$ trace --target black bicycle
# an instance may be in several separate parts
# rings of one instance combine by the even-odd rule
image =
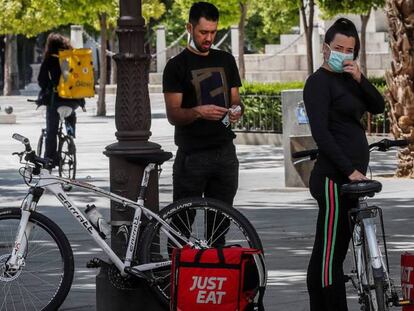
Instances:
[[[346,281],[351,281],[353,285],[358,292],[359,302],[362,311],[388,311],[390,307],[394,306],[411,305],[411,301],[400,300],[393,281],[390,277],[389,272],[389,266],[384,227],[382,209],[377,206],[369,206],[366,197],[372,197],[382,190],[382,184],[374,180],[365,180],[352,182],[341,186],[341,194],[358,199],[358,206],[349,211],[349,217],[352,234],[352,245],[354,266],[349,275],[346,275]],[[405,147],[409,143],[405,140],[392,140],[385,139],[369,145],[370,152],[376,150],[384,152],[388,151],[392,147]],[[318,153],[318,149],[300,151],[292,154],[292,159],[302,159],[294,161],[294,164],[310,160],[316,160]],[[380,238],[376,235],[378,234],[377,227],[380,227]]]
[[[76,159],[76,146],[74,140],[74,130],[71,125],[67,122],[65,122],[65,118],[71,115],[74,109],[68,106],[62,106],[57,109],[60,118],[59,125],[57,134],[58,142],[58,166],[59,176],[70,179],[75,179],[76,177],[77,160]],[[47,133],[46,128],[42,128],[41,133],[38,140],[37,146],[36,153],[39,157],[43,156],[44,147]],[[28,100],[29,102],[33,102],[37,104],[37,100]]]

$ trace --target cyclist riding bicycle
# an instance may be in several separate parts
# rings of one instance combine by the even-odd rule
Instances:
[[[358,34],[354,24],[349,19],[339,18],[326,32],[323,48],[324,64],[306,80],[304,91],[304,100],[313,138],[318,146],[319,154],[310,178],[310,193],[318,201],[319,209],[314,246],[308,268],[307,281],[311,311],[348,311],[347,306],[343,266],[351,235],[348,217],[348,210],[357,207],[358,200],[339,195],[340,186],[351,181],[364,180],[369,160],[369,150],[365,132],[360,120],[364,113],[368,111],[374,114],[383,112],[385,106],[383,97],[371,83],[362,75],[358,65],[355,61],[358,56],[360,45]]]
[[[58,165],[57,146],[57,135],[59,123],[59,115],[56,109],[61,106],[70,106],[73,110],[71,115],[65,118],[65,124],[67,129],[68,135],[75,137],[76,117],[75,109],[80,106],[84,108],[85,103],[84,99],[78,100],[62,98],[58,96],[57,88],[61,74],[61,70],[58,57],[58,54],[60,50],[70,49],[71,47],[69,39],[57,33],[50,33],[47,39],[44,55],[44,59],[42,63],[38,77],[38,83],[41,89],[40,94],[42,94],[44,98],[43,103],[47,105],[46,120],[46,130],[47,132],[45,144],[45,152],[44,157],[47,158],[52,159],[54,166]]]

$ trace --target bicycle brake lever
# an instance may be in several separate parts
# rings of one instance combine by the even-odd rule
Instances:
[[[12,155],[17,155],[20,159],[21,160],[24,154],[24,152],[19,152],[21,153],[17,152],[13,152]]]

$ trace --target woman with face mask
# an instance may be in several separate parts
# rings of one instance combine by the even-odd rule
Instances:
[[[347,213],[350,208],[356,207],[357,201],[340,196],[339,191],[341,185],[351,181],[364,180],[369,160],[369,150],[364,128],[360,120],[366,111],[374,114],[383,112],[385,104],[382,96],[361,72],[356,60],[360,49],[360,41],[354,24],[348,19],[340,18],[327,30],[323,46],[324,61],[321,67],[307,79],[304,90],[304,100],[312,134],[319,150],[319,154],[311,175],[309,185],[312,196],[318,201],[319,209],[314,246],[308,268],[307,281],[311,311],[347,311],[347,307],[343,264],[351,236]]]

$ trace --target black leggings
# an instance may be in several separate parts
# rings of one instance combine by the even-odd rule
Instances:
[[[310,180],[310,191],[312,195],[318,202],[319,208],[314,246],[308,268],[307,279],[307,285],[310,298],[310,311],[348,311],[347,306],[345,284],[343,269],[343,265],[347,252],[352,233],[349,226],[348,215],[348,210],[357,206],[357,200],[351,200],[340,195],[340,186],[348,182],[346,179],[338,178],[331,179],[326,176],[312,172]]]
[[[57,144],[57,137],[59,125],[60,118],[57,109],[56,105],[52,105],[47,106],[46,115],[46,131],[45,150],[44,157],[48,158],[53,160],[55,165],[59,164],[58,163],[58,158],[57,151],[58,147]],[[65,125],[69,134],[75,137],[76,119],[76,115],[75,110],[65,119]]]

